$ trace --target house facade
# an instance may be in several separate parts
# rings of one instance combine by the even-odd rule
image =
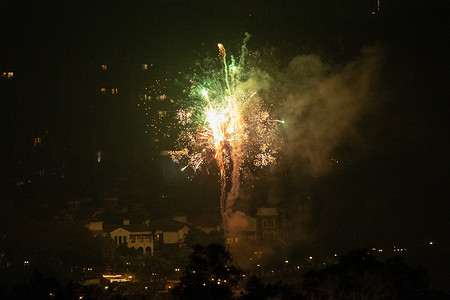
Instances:
[[[153,233],[149,226],[144,224],[131,224],[126,220],[123,225],[114,225],[104,226],[103,229],[106,235],[111,237],[118,246],[125,244],[129,248],[133,248],[139,251],[143,254],[149,255],[153,255],[154,251],[154,244]]]
[[[151,223],[150,226],[154,232],[155,242],[158,246],[156,247],[162,247],[172,245],[179,245],[183,243],[189,231],[189,227],[186,223],[177,221],[172,219],[163,219]]]
[[[234,213],[236,217],[237,215],[239,220],[235,225],[228,228],[228,236],[226,237],[226,241],[228,246],[233,247],[243,243],[247,245],[254,244],[256,243],[257,229],[257,219],[247,215],[244,213],[239,211]]]
[[[278,208],[257,208],[256,219],[257,238],[261,241],[277,239],[280,238],[280,216]]]
[[[129,248],[133,248],[146,255],[153,255],[156,248],[157,249],[161,249],[166,246],[174,245],[178,246],[184,243],[185,238],[189,231],[189,227],[186,223],[177,221],[172,219],[165,219],[152,222],[146,222],[146,224],[131,224],[129,220],[125,219],[121,225],[105,225],[102,220],[92,219],[85,226],[95,235],[99,234],[110,237],[118,246],[125,245]]]

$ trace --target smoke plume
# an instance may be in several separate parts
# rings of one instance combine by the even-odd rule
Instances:
[[[276,82],[281,85],[280,92],[283,102],[278,112],[285,122],[285,142],[283,150],[291,162],[302,164],[303,171],[313,176],[317,176],[325,173],[330,165],[330,160],[335,159],[331,156],[333,149],[348,137],[355,134],[354,125],[364,113],[369,104],[377,99],[372,98],[373,83],[378,74],[378,69],[381,65],[382,53],[378,48],[364,48],[359,58],[343,66],[334,67],[326,64],[319,56],[313,54],[297,56],[292,60]]]

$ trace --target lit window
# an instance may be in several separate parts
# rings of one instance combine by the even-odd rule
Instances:
[[[113,88],[111,91],[111,94],[117,94],[118,93],[118,89],[117,88]]]
[[[170,156],[172,155],[172,151],[168,150],[163,150],[161,151],[160,152],[160,156]],[[164,199],[164,196],[163,197]]]
[[[34,139],[34,146],[37,147],[39,145],[41,145],[41,138],[37,137],[35,138]]]
[[[167,115],[167,111],[159,111],[159,117],[162,118],[166,116]]]
[[[8,78],[12,78],[14,75],[14,73],[12,72],[8,72],[7,77]]]
[[[107,65],[103,64],[102,66],[101,64],[101,69],[104,71],[108,70],[107,69]]]
[[[2,76],[5,77],[7,77],[7,72],[3,72]]]
[[[105,94],[106,90],[106,88],[101,88],[100,90],[101,94]]]
[[[142,64],[141,66],[142,70],[148,70],[148,64]]]

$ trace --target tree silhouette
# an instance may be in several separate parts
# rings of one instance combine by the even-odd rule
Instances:
[[[230,254],[223,245],[217,244],[212,244],[207,246],[196,245],[192,254],[189,259],[189,262],[185,270],[180,283],[174,290],[173,295],[179,299],[230,299],[232,294],[232,289],[236,286],[240,279],[242,272],[231,265],[231,258]]]
[[[393,257],[385,262],[385,275],[386,283],[385,287],[389,295],[394,299],[425,299],[428,293],[428,278],[426,272],[423,268],[412,268],[406,265],[400,257]]]
[[[367,249],[356,249],[340,257],[338,263],[319,271],[311,271],[304,274],[303,289],[306,293],[307,299],[321,300],[322,299],[351,300],[374,299],[429,299],[428,284],[428,279],[425,271],[421,268],[412,268],[406,265],[401,258],[397,257],[389,259],[384,262],[378,261]]]
[[[370,299],[378,292],[379,286],[379,278],[382,273],[382,264],[372,255],[366,249],[356,249],[341,257],[338,264],[332,266],[327,269],[328,278],[329,278],[335,287],[333,293],[335,299]]]
[[[320,271],[312,270],[304,274],[303,285],[302,289],[306,292],[306,299],[324,300],[329,298],[328,292],[321,290],[321,286],[326,281],[327,275],[325,271]]]
[[[281,282],[274,284],[269,284],[265,285],[261,280],[262,279],[253,276],[246,282],[246,293],[239,299],[246,300],[256,300],[277,299],[281,299],[285,300],[296,299],[301,300],[305,299],[302,294],[295,292],[294,288],[290,286],[282,284]]]
[[[211,244],[225,244],[225,241],[223,235],[221,235],[218,231],[214,230],[209,233],[205,233],[205,232],[197,228],[192,228],[186,237],[185,242],[188,245],[194,246],[198,244],[204,245],[205,246]]]

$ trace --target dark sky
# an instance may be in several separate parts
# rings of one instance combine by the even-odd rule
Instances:
[[[448,121],[450,88],[449,58],[447,45],[448,5],[443,1],[381,1],[381,9],[375,16],[376,1],[68,1],[9,1],[0,3],[0,71],[14,70],[17,75],[24,74],[29,84],[19,107],[6,105],[8,99],[2,99],[3,116],[13,111],[12,118],[37,114],[46,120],[43,125],[36,121],[37,126],[57,126],[62,122],[57,97],[61,97],[61,82],[68,78],[76,84],[84,75],[78,66],[100,64],[151,61],[159,73],[174,72],[190,65],[198,53],[215,55],[218,42],[238,48],[246,31],[252,35],[249,44],[250,50],[273,49],[279,63],[273,77],[278,79],[285,106],[279,113],[288,119],[286,133],[288,149],[280,164],[267,172],[263,192],[248,207],[265,201],[299,209],[307,239],[334,247],[356,246],[397,241],[412,244],[435,239],[448,245],[449,227],[449,125]],[[297,68],[313,64],[311,76]],[[309,86],[304,85],[311,78],[318,79]],[[10,131],[12,125],[5,122],[3,127]],[[324,73],[316,69],[318,60]],[[251,191],[243,189],[247,200]],[[79,109],[83,110],[83,103],[80,98]]]

